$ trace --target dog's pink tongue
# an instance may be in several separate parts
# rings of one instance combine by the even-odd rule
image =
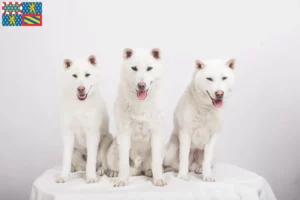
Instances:
[[[223,101],[221,100],[214,100],[213,103],[215,107],[220,108],[222,107],[223,103]]]
[[[147,96],[147,91],[137,91],[137,95],[140,100],[144,100]]]

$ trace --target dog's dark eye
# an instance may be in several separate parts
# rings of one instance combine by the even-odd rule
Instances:
[[[213,81],[213,79],[211,78],[205,78],[208,79],[206,80]]]
[[[75,74],[71,75],[75,78],[77,78],[77,75]]]
[[[147,71],[151,71],[153,68],[154,67],[149,67],[148,66]]]
[[[222,80],[226,80],[227,78],[228,77],[223,77]]]
[[[133,66],[135,67],[130,67],[133,69],[131,70],[137,71],[138,70],[137,67]]]
[[[89,77],[90,75],[91,74],[87,73],[86,72],[85,77]]]

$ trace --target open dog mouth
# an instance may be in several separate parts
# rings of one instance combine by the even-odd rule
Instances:
[[[140,99],[138,100],[142,100],[146,99],[148,91],[149,90],[136,90],[137,94],[137,97]]]
[[[218,108],[221,108],[223,105],[223,99],[219,98],[221,99],[213,99],[208,91],[206,91],[212,101],[213,105]]]
[[[88,95],[89,94],[77,94],[78,99],[82,101],[86,99]]]
[[[89,92],[92,86],[89,88],[89,91],[86,93],[81,93],[77,94],[77,98],[81,101],[84,101],[87,97]]]
[[[139,90],[136,89],[136,90],[137,96],[139,100],[143,100],[147,98],[147,95],[148,91],[150,88],[153,82],[154,81],[151,81],[149,86],[148,89],[143,89],[145,88],[141,89],[137,89]]]

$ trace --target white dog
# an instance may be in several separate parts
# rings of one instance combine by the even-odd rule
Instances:
[[[186,180],[188,179],[188,170],[203,174],[203,180],[208,181],[214,181],[211,170],[214,154],[215,146],[217,138],[217,134],[220,130],[221,124],[221,120],[220,116],[222,111],[223,103],[224,99],[230,95],[234,84],[234,70],[235,59],[228,60],[230,61],[215,60],[211,60],[203,62],[199,61],[196,61],[196,69],[194,74],[192,80],[177,105],[174,115],[174,129],[167,147],[167,151],[164,161],[164,166],[174,169],[179,171],[178,176],[180,178]]]
[[[76,157],[86,153],[85,157],[87,158],[86,171],[86,179],[87,183],[92,183],[97,181],[96,169],[97,163],[97,151],[100,143],[100,139],[104,139],[106,141],[112,140],[112,139],[109,133],[109,121],[105,103],[100,94],[99,89],[100,72],[95,56],[90,56],[89,58],[74,60],[76,61],[66,60],[64,62],[64,68],[65,70],[63,79],[64,83],[61,112],[61,125],[64,145],[62,170],[60,175],[57,180],[58,183],[66,182],[71,171],[72,157],[74,161],[73,166],[74,170],[82,170],[83,163],[76,164]],[[100,161],[98,165],[104,165]],[[74,154],[72,153],[75,148]]]
[[[152,169],[153,177],[153,184],[157,186],[165,186],[166,182],[163,177],[162,169],[163,153],[163,147],[164,107],[162,103],[164,95],[161,83],[164,69],[162,65],[160,52],[157,48],[150,51],[141,50],[124,49],[124,60],[121,69],[121,74],[119,87],[115,107],[115,111],[117,130],[117,142],[119,149],[116,161],[119,165],[119,170],[118,179],[114,186],[123,186],[127,184],[130,173],[130,168],[129,159],[130,155],[134,157],[133,160],[137,160],[145,172]]]

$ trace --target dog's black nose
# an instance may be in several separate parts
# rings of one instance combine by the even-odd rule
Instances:
[[[83,93],[85,91],[85,87],[83,86],[79,86],[77,89],[77,90],[79,93]]]
[[[215,92],[216,97],[219,98],[223,98],[224,92],[220,90],[219,90]]]
[[[138,89],[140,90],[144,90],[146,86],[147,85],[143,82],[139,82],[138,85]]]

